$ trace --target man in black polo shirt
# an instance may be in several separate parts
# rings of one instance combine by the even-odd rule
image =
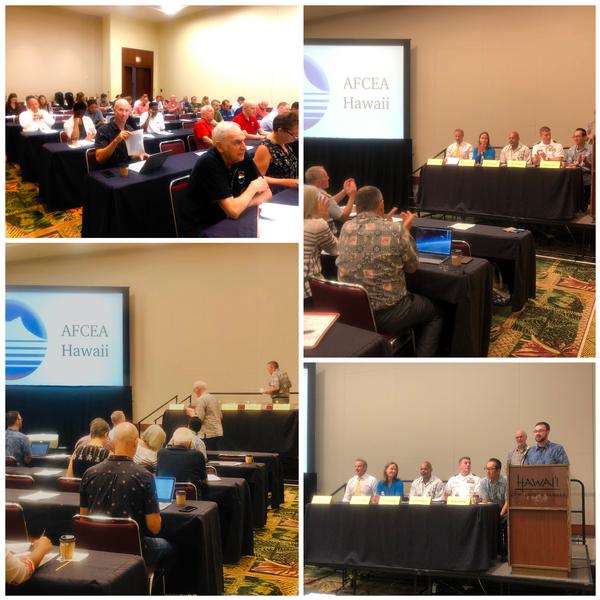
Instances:
[[[136,128],[128,118],[131,111],[131,107],[126,99],[120,99],[115,102],[114,109],[114,116],[111,122],[99,128],[96,137],[96,161],[104,167],[116,167],[120,165],[129,163],[130,159],[125,141]],[[146,152],[135,156],[135,158],[141,160],[145,159],[149,156]]]
[[[237,219],[248,207],[260,204],[271,199],[272,195],[269,186],[259,174],[252,159],[246,154],[245,135],[236,123],[228,122],[221,122],[214,128],[212,136],[214,147],[201,156],[192,170],[186,197],[183,201],[181,209],[183,234],[187,236],[198,236],[203,229],[227,218]]]
[[[149,564],[155,564],[164,560],[174,554],[174,549],[166,539],[149,536],[158,534],[161,528],[161,519],[153,476],[145,468],[134,463],[132,459],[136,452],[138,441],[138,431],[132,423],[124,422],[114,428],[113,441],[115,453],[102,462],[86,470],[82,478],[80,489],[80,515],[101,515],[113,517],[131,517],[138,523],[142,542],[142,548],[145,561]]]

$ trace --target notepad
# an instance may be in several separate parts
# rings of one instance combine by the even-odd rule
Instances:
[[[78,562],[86,559],[89,557],[89,553],[83,552],[78,552],[76,551],[71,559],[65,560],[59,557],[57,562]]]
[[[39,476],[52,476],[58,474],[62,472],[62,469],[43,469],[41,470],[33,473],[34,475]]]
[[[212,481],[221,481],[221,478],[214,474],[209,473],[208,475],[207,473],[207,478],[209,482]],[[238,462],[237,464],[239,464]]]
[[[449,227],[456,230],[467,230],[475,226],[475,224],[461,223],[456,223],[453,225]]]
[[[38,501],[51,498],[59,495],[59,493],[47,492],[40,491],[26,495],[20,496],[19,499],[22,500]]]
[[[239,466],[246,463],[239,462],[221,461],[210,461],[209,465],[224,466]]]

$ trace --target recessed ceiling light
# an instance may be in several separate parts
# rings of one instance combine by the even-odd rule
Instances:
[[[184,5],[179,5],[175,3],[165,3],[160,5],[160,10],[165,14],[169,16],[173,16],[179,12],[184,8]]]

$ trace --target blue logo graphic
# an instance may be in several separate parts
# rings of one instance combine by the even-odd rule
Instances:
[[[47,335],[45,327],[38,315],[28,306],[24,303],[16,300],[7,300],[5,325],[6,337],[6,380],[12,380],[21,379],[33,373],[41,364],[45,356],[47,348]]]
[[[304,130],[308,130],[319,122],[325,114],[329,105],[330,93],[329,83],[325,74],[319,65],[309,56],[305,55],[304,60],[305,87],[304,94]]]

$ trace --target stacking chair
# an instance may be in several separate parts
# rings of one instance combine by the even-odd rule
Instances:
[[[16,458],[12,456],[8,455],[6,455],[5,460],[5,466],[8,467],[14,467],[18,466]]]
[[[8,474],[8,472],[5,476],[6,480],[6,488],[15,489],[33,489],[35,485],[35,482],[32,476],[28,475]]]
[[[26,523],[22,506],[18,503],[6,502],[5,533],[5,540],[15,541],[29,540]]]
[[[180,237],[180,208],[182,196],[187,193],[187,188],[190,176],[188,175],[172,180],[169,187],[169,193],[171,205],[174,224],[177,237]]]
[[[190,482],[177,482],[175,485],[175,492],[182,490],[186,492],[186,499],[189,500],[194,500],[194,501],[198,499],[196,486]]]
[[[206,470],[207,474],[218,475],[218,473],[216,467],[212,465],[206,465]]]
[[[193,129],[195,126],[195,122],[185,122],[182,124],[182,128],[185,129]]]
[[[65,130],[61,130],[60,133],[60,142],[63,143],[68,143],[69,141],[69,137]]]
[[[68,492],[76,492],[76,493],[80,491],[81,478],[73,477],[60,477],[58,480],[58,487],[61,491]]]
[[[183,140],[171,140],[165,141],[160,142],[159,146],[160,152],[162,152],[170,150],[172,155],[180,154],[185,153],[185,145]]]
[[[187,137],[188,147],[190,152],[192,152],[197,151],[196,141],[194,135],[188,135]]]
[[[88,148],[86,151],[86,163],[88,175],[92,171],[99,169],[99,164],[96,160],[96,148]]]
[[[452,250],[458,249],[462,251],[462,256],[471,256],[471,248],[469,243],[463,240],[457,240],[453,239],[451,245]]]

